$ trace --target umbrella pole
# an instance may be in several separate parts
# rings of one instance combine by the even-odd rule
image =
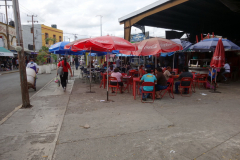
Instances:
[[[122,52],[121,55],[121,73],[122,71],[122,66],[123,68],[122,63]]]
[[[174,52],[173,59],[173,68],[171,69],[174,69],[174,64],[175,58],[175,54]]]
[[[95,91],[91,91],[91,83],[92,79],[91,72],[91,47],[90,49],[90,54],[89,52],[90,56],[90,91],[85,92],[88,93],[95,93]]]
[[[109,76],[108,78],[109,70],[108,71],[109,63],[109,55],[107,50],[107,100],[108,102],[108,97],[109,85],[108,87],[109,83],[108,85],[108,80]]]

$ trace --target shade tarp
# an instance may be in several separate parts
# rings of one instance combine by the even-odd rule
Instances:
[[[13,54],[13,53],[3,47],[0,47],[0,56],[11,56],[12,58]]]

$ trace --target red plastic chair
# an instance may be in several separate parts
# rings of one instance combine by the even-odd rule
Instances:
[[[168,83],[168,87],[166,89],[162,90],[160,90],[160,93],[161,98],[163,98],[164,95],[168,92],[170,97],[173,99],[174,99],[173,87],[174,83],[174,79],[173,78],[169,78],[167,82]],[[161,94],[163,91],[165,93]]]
[[[148,93],[152,94],[152,97],[153,101],[151,102],[143,102],[142,99],[142,95],[141,98],[141,102],[144,103],[153,103],[155,98],[155,83],[151,82],[143,82],[142,85],[142,87],[147,86],[153,86],[153,91],[146,91],[142,90],[142,94]]]
[[[192,78],[186,77],[182,78],[181,80],[179,88],[180,87],[181,96],[183,96],[182,91],[183,93],[186,88],[188,89],[188,93],[191,93],[191,94],[189,94],[189,97],[192,95]],[[188,86],[182,86],[182,82],[190,82],[190,85]]]
[[[200,89],[200,85],[201,83],[204,88],[205,88],[207,81],[207,79],[208,75],[206,74],[202,74],[204,75],[201,75],[197,77],[197,81],[199,89]]]
[[[109,77],[109,82],[108,80],[109,86],[109,88],[113,88],[111,89],[116,93],[114,94],[110,94],[110,96],[116,96],[117,95],[117,91],[121,91],[120,90],[118,82],[117,85],[111,85],[110,81],[111,82],[112,81],[117,82],[117,78],[115,77]]]
[[[100,83],[100,89],[102,86],[103,85],[107,82],[106,81],[102,72],[100,72],[100,74],[102,78],[101,82]]]

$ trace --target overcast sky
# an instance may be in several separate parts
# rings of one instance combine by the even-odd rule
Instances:
[[[51,27],[51,24],[56,24],[58,29],[62,29],[64,33],[71,33],[78,34],[78,39],[83,38],[100,36],[100,17],[95,17],[98,15],[102,15],[102,29],[103,35],[113,35],[123,37],[124,33],[123,25],[119,25],[118,19],[128,14],[144,7],[156,1],[157,0],[86,0],[88,1],[80,0],[27,0],[19,0],[20,6],[21,20],[22,24],[27,24],[27,21],[32,19],[26,15],[34,14],[38,16],[33,19],[37,21],[41,24],[44,24]],[[146,27],[146,31],[150,31],[150,36],[165,36],[165,30],[163,29],[148,27]],[[12,11],[12,6],[8,10],[9,18],[14,18]],[[132,28],[132,34],[142,32],[141,31],[133,27]],[[73,35],[68,34],[64,34],[67,38],[71,38],[71,42],[73,39]],[[3,6],[0,8],[0,12],[5,14],[5,10]],[[1,5],[4,5],[4,1],[0,1]],[[11,5],[12,1],[7,4]]]

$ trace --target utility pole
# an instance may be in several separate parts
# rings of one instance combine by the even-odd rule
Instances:
[[[20,80],[21,84],[22,102],[22,108],[30,108],[31,106],[29,98],[28,86],[27,82],[26,69],[25,62],[24,49],[23,45],[22,30],[20,16],[19,5],[18,0],[12,0],[14,13],[15,24],[17,39],[17,45],[16,50],[18,51],[19,65]]]
[[[32,22],[32,26],[33,38],[33,48],[35,54],[35,43],[34,30],[34,23],[37,22],[38,24],[38,21],[34,21],[33,18],[38,16],[31,15],[27,15],[27,16],[32,17],[32,21],[27,21],[29,22],[27,23]]]
[[[74,36],[74,40],[78,39],[77,38],[77,35],[79,34],[73,34]]]
[[[5,0],[5,4],[6,18],[6,25],[7,39],[7,49],[9,50],[10,49],[9,40],[9,34],[8,23],[8,19],[7,6],[7,0]]]
[[[99,16],[100,18],[100,31],[102,37],[102,17],[104,16],[100,15],[98,15],[95,17]]]

